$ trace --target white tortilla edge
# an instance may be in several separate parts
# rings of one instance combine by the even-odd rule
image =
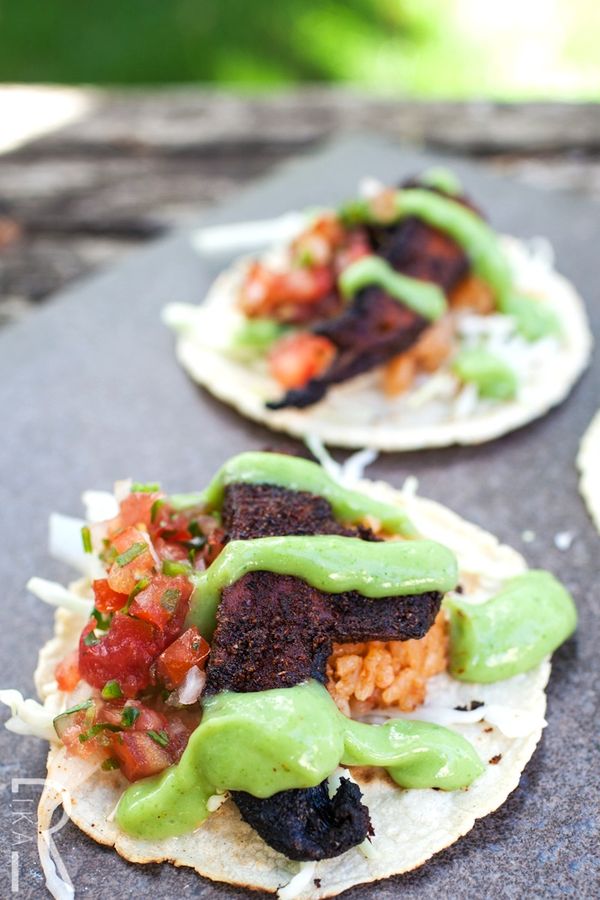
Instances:
[[[474,415],[437,422],[401,424],[402,413],[396,423],[387,423],[384,414],[365,424],[361,410],[381,407],[382,393],[373,377],[362,376],[330,389],[325,400],[304,410],[288,409],[273,411],[265,408],[265,400],[279,396],[281,389],[267,374],[257,374],[252,368],[224,352],[220,339],[229,328],[239,286],[248,260],[239,260],[217,278],[200,307],[176,304],[164,310],[164,320],[179,332],[176,342],[176,357],[192,379],[247,418],[264,424],[274,430],[300,437],[310,433],[329,445],[354,448],[367,446],[384,451],[401,451],[458,444],[468,445],[486,442],[512,431],[541,416],[564,400],[588,364],[593,342],[582,298],[568,280],[556,272],[552,265],[524,242],[505,235],[501,240],[514,268],[518,287],[522,283],[558,315],[563,327],[562,339],[554,364],[545,368],[543,377],[523,386],[514,400],[483,404]],[[183,328],[178,329],[177,316],[186,310],[202,317],[202,339]],[[339,398],[345,398],[342,414],[339,408]]]
[[[467,833],[478,819],[497,809],[518,785],[520,777],[542,734],[546,701],[544,689],[551,671],[547,660],[529,672],[493,685],[464,684],[442,674],[431,681],[429,690],[450,707],[467,704],[473,699],[499,704],[527,715],[533,726],[525,737],[509,738],[485,722],[452,726],[472,742],[484,761],[502,756],[496,764],[489,763],[484,774],[465,791],[399,790],[380,772],[369,778],[359,770],[353,770],[368,804],[376,832],[368,858],[356,847],[336,859],[318,862],[309,885],[296,895],[301,900],[313,900],[333,896],[353,886],[374,881],[414,869]],[[178,866],[189,866],[208,879],[273,892],[295,876],[299,866],[272,850],[241,820],[233,802],[225,802],[195,833],[158,842],[134,840],[120,831],[111,816],[126,783],[118,772],[90,774],[59,745],[52,745],[48,756],[49,794],[60,793],[72,822],[96,841],[113,847],[129,861],[141,863],[168,861]],[[466,594],[482,600],[495,592],[503,581],[527,569],[523,557],[484,530],[468,522],[436,502],[404,494],[384,483],[364,480],[357,486],[367,494],[404,506],[421,532],[431,539],[442,540],[456,553]],[[56,634],[41,651],[35,681],[41,696],[69,706],[69,697],[60,696],[52,676],[56,662],[75,645],[83,621],[80,615],[60,608],[56,614]]]
[[[577,465],[580,474],[579,489],[591,517],[598,531],[600,532],[600,409],[592,419],[581,441],[577,459]]]

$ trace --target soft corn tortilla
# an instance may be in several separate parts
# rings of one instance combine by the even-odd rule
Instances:
[[[296,895],[304,900],[329,897],[353,886],[412,870],[468,832],[477,820],[499,807],[518,784],[523,769],[535,750],[544,726],[545,688],[551,668],[548,660],[529,672],[492,685],[463,684],[443,674],[430,679],[426,706],[451,708],[477,700],[499,705],[509,717],[516,714],[526,721],[525,736],[511,738],[485,721],[451,726],[470,740],[484,761],[497,759],[469,789],[453,792],[398,789],[385,774],[375,769],[352,769],[352,775],[360,783],[375,829],[370,859],[356,847],[335,859],[318,862],[306,888]],[[75,824],[100,844],[110,845],[130,861],[142,863],[168,861],[180,866],[189,866],[210,879],[273,892],[295,875],[300,867],[269,847],[240,817],[232,801],[225,802],[195,833],[162,841],[140,841],[121,832],[111,817],[126,782],[118,772],[99,773],[55,745],[50,751],[48,763],[50,785],[39,806],[47,805],[54,791],[61,795],[66,809]],[[396,491],[384,483],[363,481],[357,486],[367,494],[404,506],[423,535],[443,542],[457,554],[465,595],[480,603],[496,592],[503,581],[526,570],[522,556],[480,528],[470,524],[437,503]],[[53,675],[55,663],[75,645],[84,620],[81,616],[62,609],[56,613],[56,635],[41,652],[35,683],[42,699],[68,704],[81,696],[59,697]]]
[[[577,460],[577,464],[580,474],[579,489],[590,515],[600,533],[600,411],[598,411],[592,420],[582,439]]]
[[[588,363],[592,342],[583,302],[572,285],[555,271],[545,251],[508,237],[502,241],[514,271],[517,287],[555,311],[562,324],[562,339],[540,356],[540,361],[526,374],[515,400],[500,402],[478,399],[474,389],[460,391],[447,363],[432,375],[424,375],[410,390],[394,398],[387,398],[381,388],[381,369],[376,370],[331,388],[321,402],[303,410],[290,408],[276,411],[265,408],[265,401],[277,398],[283,391],[269,374],[264,360],[252,364],[236,358],[229,350],[231,336],[243,321],[234,306],[248,261],[240,261],[217,279],[200,308],[178,304],[165,308],[165,321],[179,332],[176,347],[177,357],[192,379],[247,417],[294,436],[315,435],[328,445],[396,451],[459,444],[477,444],[499,437],[541,416],[565,398]]]

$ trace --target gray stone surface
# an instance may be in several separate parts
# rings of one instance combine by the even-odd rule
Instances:
[[[118,477],[159,480],[171,491],[201,487],[225,457],[244,449],[293,444],[243,419],[192,385],[174,362],[171,337],[159,321],[159,310],[169,300],[198,301],[220,266],[196,257],[184,231],[130,256],[118,266],[76,287],[20,324],[7,327],[0,335],[0,404],[3,414],[0,448],[1,569],[3,601],[0,611],[0,682],[30,694],[37,647],[51,634],[51,612],[24,591],[30,574],[67,579],[68,571],[47,557],[46,520],[52,509],[78,515],[80,491],[90,486],[106,488]],[[590,524],[578,494],[574,460],[580,436],[600,401],[600,364],[596,361],[567,402],[542,420],[487,446],[382,456],[371,473],[399,485],[409,472],[418,476],[422,493],[445,503],[523,551],[532,565],[548,567],[563,579],[575,595],[581,615],[579,633],[557,653],[549,693],[548,729],[518,788],[501,810],[476,825],[470,834],[415,873],[348,893],[353,897],[461,898],[597,897],[600,880],[598,856],[598,652],[600,605],[598,597],[600,539]],[[549,195],[482,172],[473,163],[457,163],[458,170],[496,225],[524,237],[546,234],[556,247],[558,264],[585,295],[597,334],[600,329],[600,300],[598,282],[599,208],[567,194]],[[290,165],[213,213],[209,219],[222,222],[275,214],[297,205],[339,200],[352,193],[357,177],[369,172],[392,180],[420,168],[425,158],[398,146],[357,138],[337,144],[317,157]],[[190,871],[164,866],[134,867],[67,826],[55,838],[79,894],[99,900],[155,896],[171,900],[181,896],[236,897],[244,892],[203,881]],[[35,824],[17,816],[35,805],[15,802],[40,794],[36,786],[11,794],[11,779],[43,777],[45,749],[41,742],[0,732],[1,834],[6,861],[0,870],[0,897],[10,896],[10,853],[20,852],[20,898],[42,898],[46,893],[35,852]],[[567,529],[576,536],[570,551],[558,551],[553,535]],[[520,537],[527,528],[535,532],[535,541],[525,545]]]

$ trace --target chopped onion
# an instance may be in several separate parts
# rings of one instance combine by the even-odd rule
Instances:
[[[103,570],[99,561],[95,554],[86,553],[83,547],[81,529],[86,523],[80,519],[56,513],[51,513],[49,521],[49,552],[52,557],[71,566],[83,574],[91,578],[102,577]]]
[[[191,705],[197,701],[201,695],[206,683],[206,673],[197,666],[192,666],[188,671],[183,682],[177,691],[177,696],[179,704],[184,705]]]
[[[90,600],[85,599],[67,589],[57,582],[37,577],[31,577],[27,583],[26,588],[39,599],[48,604],[57,607],[61,607],[86,617],[90,615],[94,603]]]
[[[25,699],[19,691],[11,689],[0,690],[0,702],[10,707],[12,715],[5,723],[6,729],[20,735],[35,736],[48,741],[56,741],[57,737],[53,725],[54,714],[44,706],[32,699]]]
[[[88,490],[82,494],[82,500],[85,509],[87,522],[96,523],[111,519],[118,515],[119,511],[118,503],[115,497],[110,491]]]
[[[308,885],[313,878],[317,865],[316,861],[301,862],[298,873],[284,886],[278,888],[277,893],[278,900],[294,900]]]

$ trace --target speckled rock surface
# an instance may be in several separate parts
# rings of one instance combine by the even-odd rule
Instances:
[[[68,292],[22,324],[6,329],[0,336],[0,504],[2,603],[0,610],[0,683],[30,694],[37,647],[51,634],[51,611],[25,592],[24,584],[31,574],[67,579],[68,573],[46,553],[46,522],[52,509],[79,515],[79,493],[88,486],[107,488],[119,477],[161,481],[171,491],[201,487],[225,457],[245,449],[294,444],[247,422],[192,385],[174,361],[171,336],[159,321],[159,309],[170,300],[197,301],[226,259],[206,261],[195,255],[184,232],[129,257],[122,265]],[[441,501],[523,551],[532,565],[547,567],[560,576],[576,596],[581,618],[578,634],[557,653],[549,691],[548,729],[518,788],[501,810],[478,824],[468,836],[415,873],[347,893],[352,898],[452,898],[598,897],[600,883],[598,705],[600,614],[600,539],[589,521],[578,494],[574,460],[580,436],[600,402],[600,365],[596,360],[564,406],[526,428],[487,446],[385,456],[370,471],[398,486],[409,472],[419,477],[421,493]],[[482,173],[471,164],[457,163],[456,168],[497,226],[526,238],[544,233],[555,245],[559,269],[573,280],[586,299],[597,335],[600,331],[599,224],[597,206],[567,195],[538,192]],[[423,166],[426,157],[402,148],[358,138],[341,142],[316,157],[289,166],[214,213],[209,219],[221,222],[269,216],[299,205],[339,200],[352,194],[357,179],[367,173],[394,180]],[[168,866],[135,867],[92,843],[68,823],[54,837],[79,895],[101,900],[129,897],[237,897],[245,892],[205,882],[189,871]],[[45,891],[35,849],[35,807],[41,788],[13,780],[43,778],[45,745],[0,732],[1,834],[5,859],[0,870],[0,896],[10,896],[11,853],[21,898],[43,898]],[[554,546],[556,533],[571,531],[573,544],[566,552]],[[533,531],[535,539],[525,544],[522,532]]]

